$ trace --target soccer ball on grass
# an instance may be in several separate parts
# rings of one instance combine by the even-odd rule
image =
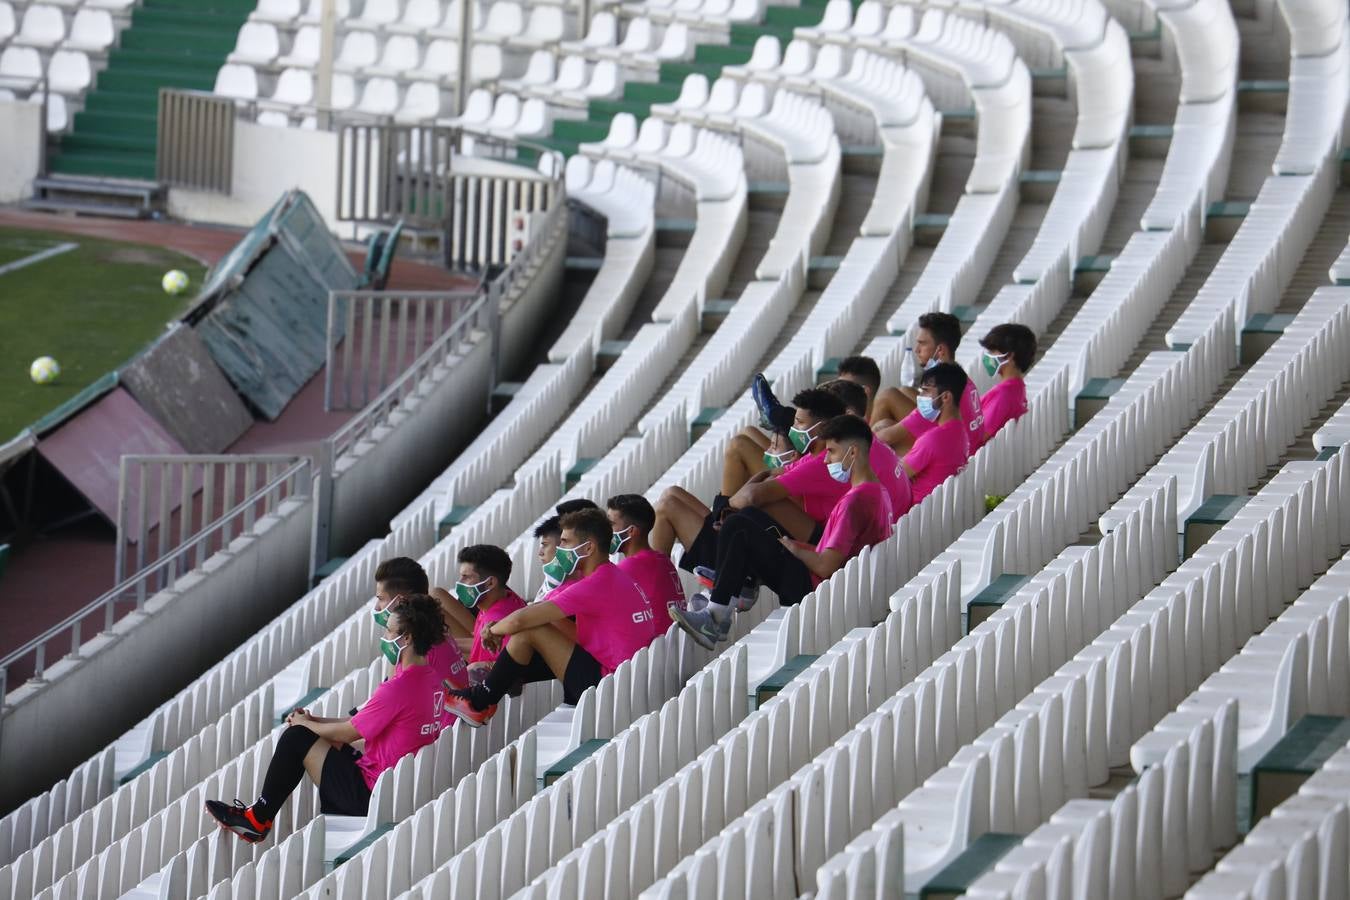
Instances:
[[[190,281],[189,276],[181,270],[174,269],[165,273],[162,279],[162,286],[164,291],[171,296],[175,296],[180,294],[188,288]]]
[[[60,368],[56,360],[49,356],[42,356],[33,361],[30,366],[30,377],[33,382],[39,385],[46,385],[54,383],[60,374]]]

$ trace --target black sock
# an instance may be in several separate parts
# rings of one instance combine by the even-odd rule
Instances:
[[[270,822],[305,775],[304,758],[319,737],[303,725],[291,725],[282,735],[264,778],[261,794],[252,806],[256,819]]]
[[[470,704],[477,710],[481,711],[498,702],[519,682],[526,671],[526,667],[515,660],[508,651],[502,650],[497,660],[480,686],[469,694]]]

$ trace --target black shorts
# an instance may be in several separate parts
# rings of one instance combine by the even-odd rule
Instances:
[[[696,567],[700,566],[715,570],[717,562],[717,545],[718,531],[714,527],[711,512],[705,519],[704,524],[689,547],[683,551],[678,566],[693,575]],[[824,533],[824,523],[816,522],[809,539],[809,544],[818,545]]]
[[[575,706],[586,689],[597,685],[603,676],[602,668],[599,662],[578,643],[574,647],[563,675],[564,703]],[[520,680],[520,684],[542,681],[554,680],[555,675],[544,660],[541,654],[536,653],[525,668],[525,672]]]
[[[331,748],[324,759],[319,787],[320,811],[325,814],[352,816],[367,816],[371,792],[365,782],[362,772],[356,761],[362,756],[349,745]]]

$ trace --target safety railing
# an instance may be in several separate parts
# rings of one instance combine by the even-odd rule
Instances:
[[[159,182],[172,186],[228,194],[232,192],[235,104],[231,99],[205,92],[161,89],[158,100],[156,177]]]
[[[26,662],[31,662],[31,678],[42,680],[52,654],[78,656],[87,634],[110,631],[118,618],[127,612],[144,610],[147,598],[169,587],[208,558],[201,555],[204,547],[227,547],[231,541],[252,529],[263,510],[274,511],[283,500],[308,497],[312,489],[313,465],[310,457],[292,457],[288,465],[265,483],[252,490],[185,541],[115,585],[112,589],[64,620],[0,659],[0,684],[16,682],[11,673]],[[160,457],[166,462],[175,457]],[[192,457],[176,457],[185,461]]]
[[[327,328],[327,359],[325,367],[325,410],[362,409],[404,373],[410,363],[432,349],[447,333],[474,325],[464,317],[482,295],[480,290],[461,292],[334,291],[329,294]]]
[[[185,544],[193,548],[191,567],[196,568],[236,537],[251,530],[257,518],[272,512],[284,499],[309,492],[309,458],[292,455],[151,455],[129,454],[121,457],[118,497],[115,581],[120,583],[128,571],[140,571]],[[171,569],[160,572],[161,580],[146,587],[165,588],[180,574]],[[218,518],[223,519],[222,528],[214,529]]]

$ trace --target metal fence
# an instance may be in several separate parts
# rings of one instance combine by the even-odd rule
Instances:
[[[157,128],[156,178],[159,182],[173,186],[227,194],[232,192],[235,110],[234,100],[205,92],[161,89],[159,96]]]
[[[313,483],[313,465],[310,457],[291,457],[291,463],[265,483],[245,493],[240,500],[160,557],[117,583],[112,589],[69,617],[0,659],[0,685],[8,681],[10,671],[19,664],[32,661],[32,678],[41,680],[49,662],[49,654],[78,656],[86,634],[110,631],[119,616],[133,610],[144,610],[147,599],[200,566],[210,555],[203,556],[204,548],[227,546],[233,539],[252,530],[262,510],[274,511],[284,499],[309,497]],[[158,460],[169,466],[193,457],[142,457],[147,462]]]
[[[465,327],[465,317],[482,295],[480,290],[461,292],[334,291],[329,293],[327,331],[327,359],[325,367],[325,410],[362,409],[405,372],[409,364],[431,350],[444,335]]]
[[[308,493],[310,460],[292,455],[133,455],[121,457],[117,515],[115,581],[121,583],[128,571],[141,571],[186,544],[193,550],[191,568],[200,567],[205,559],[227,546],[236,537],[251,530],[258,518],[272,512],[287,498]],[[169,587],[180,573],[171,569],[160,572],[161,581],[144,587],[158,589]],[[220,518],[221,528],[213,528]]]

